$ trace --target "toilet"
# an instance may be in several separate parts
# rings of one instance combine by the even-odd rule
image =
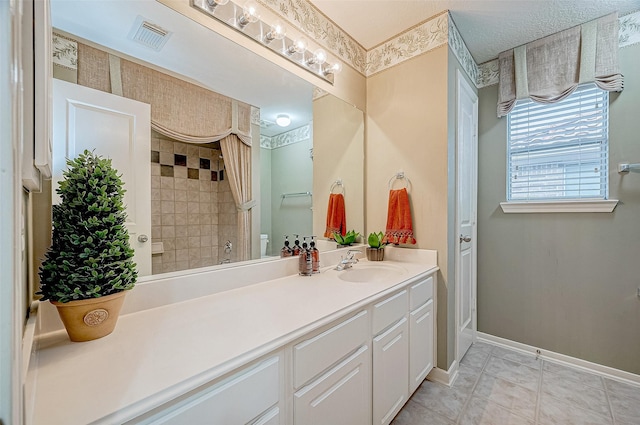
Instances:
[[[260,248],[261,258],[267,257],[266,253],[268,242],[268,234],[260,234]]]

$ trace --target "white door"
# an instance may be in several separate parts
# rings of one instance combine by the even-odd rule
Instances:
[[[455,281],[456,285],[456,360],[460,361],[476,338],[476,247],[477,171],[477,120],[478,98],[464,78],[458,70],[457,77],[457,127],[456,131],[457,153],[456,175],[457,179],[456,224],[457,231],[455,259],[456,269]]]
[[[135,252],[134,260],[137,265],[139,276],[151,275],[151,207],[150,160],[150,105],[78,85],[54,79],[53,90],[53,204],[59,203],[60,199],[55,191],[66,167],[66,158],[73,158],[86,149],[93,150],[98,154],[112,159],[112,164],[123,177],[125,191],[124,202],[126,207],[127,219],[126,225],[130,236],[131,245]]]

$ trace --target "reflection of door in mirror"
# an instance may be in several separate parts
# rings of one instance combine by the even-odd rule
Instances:
[[[268,235],[269,242],[266,247],[266,256],[278,256],[286,234],[293,242],[293,235],[298,234],[301,239],[312,235],[312,202],[313,168],[312,153],[313,143],[310,123],[292,130],[278,129],[264,122],[261,131],[261,174],[260,195],[262,208],[261,213],[261,234]]]

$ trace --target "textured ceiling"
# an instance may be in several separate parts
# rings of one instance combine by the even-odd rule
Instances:
[[[394,37],[405,30],[445,10],[450,10],[453,19],[475,61],[479,64],[495,58],[500,52],[616,11],[621,15],[640,10],[640,0],[437,0],[309,0],[330,19],[342,28],[367,50]]]

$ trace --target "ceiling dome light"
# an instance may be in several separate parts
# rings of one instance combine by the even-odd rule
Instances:
[[[291,123],[291,119],[288,115],[284,114],[278,114],[276,118],[276,124],[281,127],[286,127],[290,125]]]

